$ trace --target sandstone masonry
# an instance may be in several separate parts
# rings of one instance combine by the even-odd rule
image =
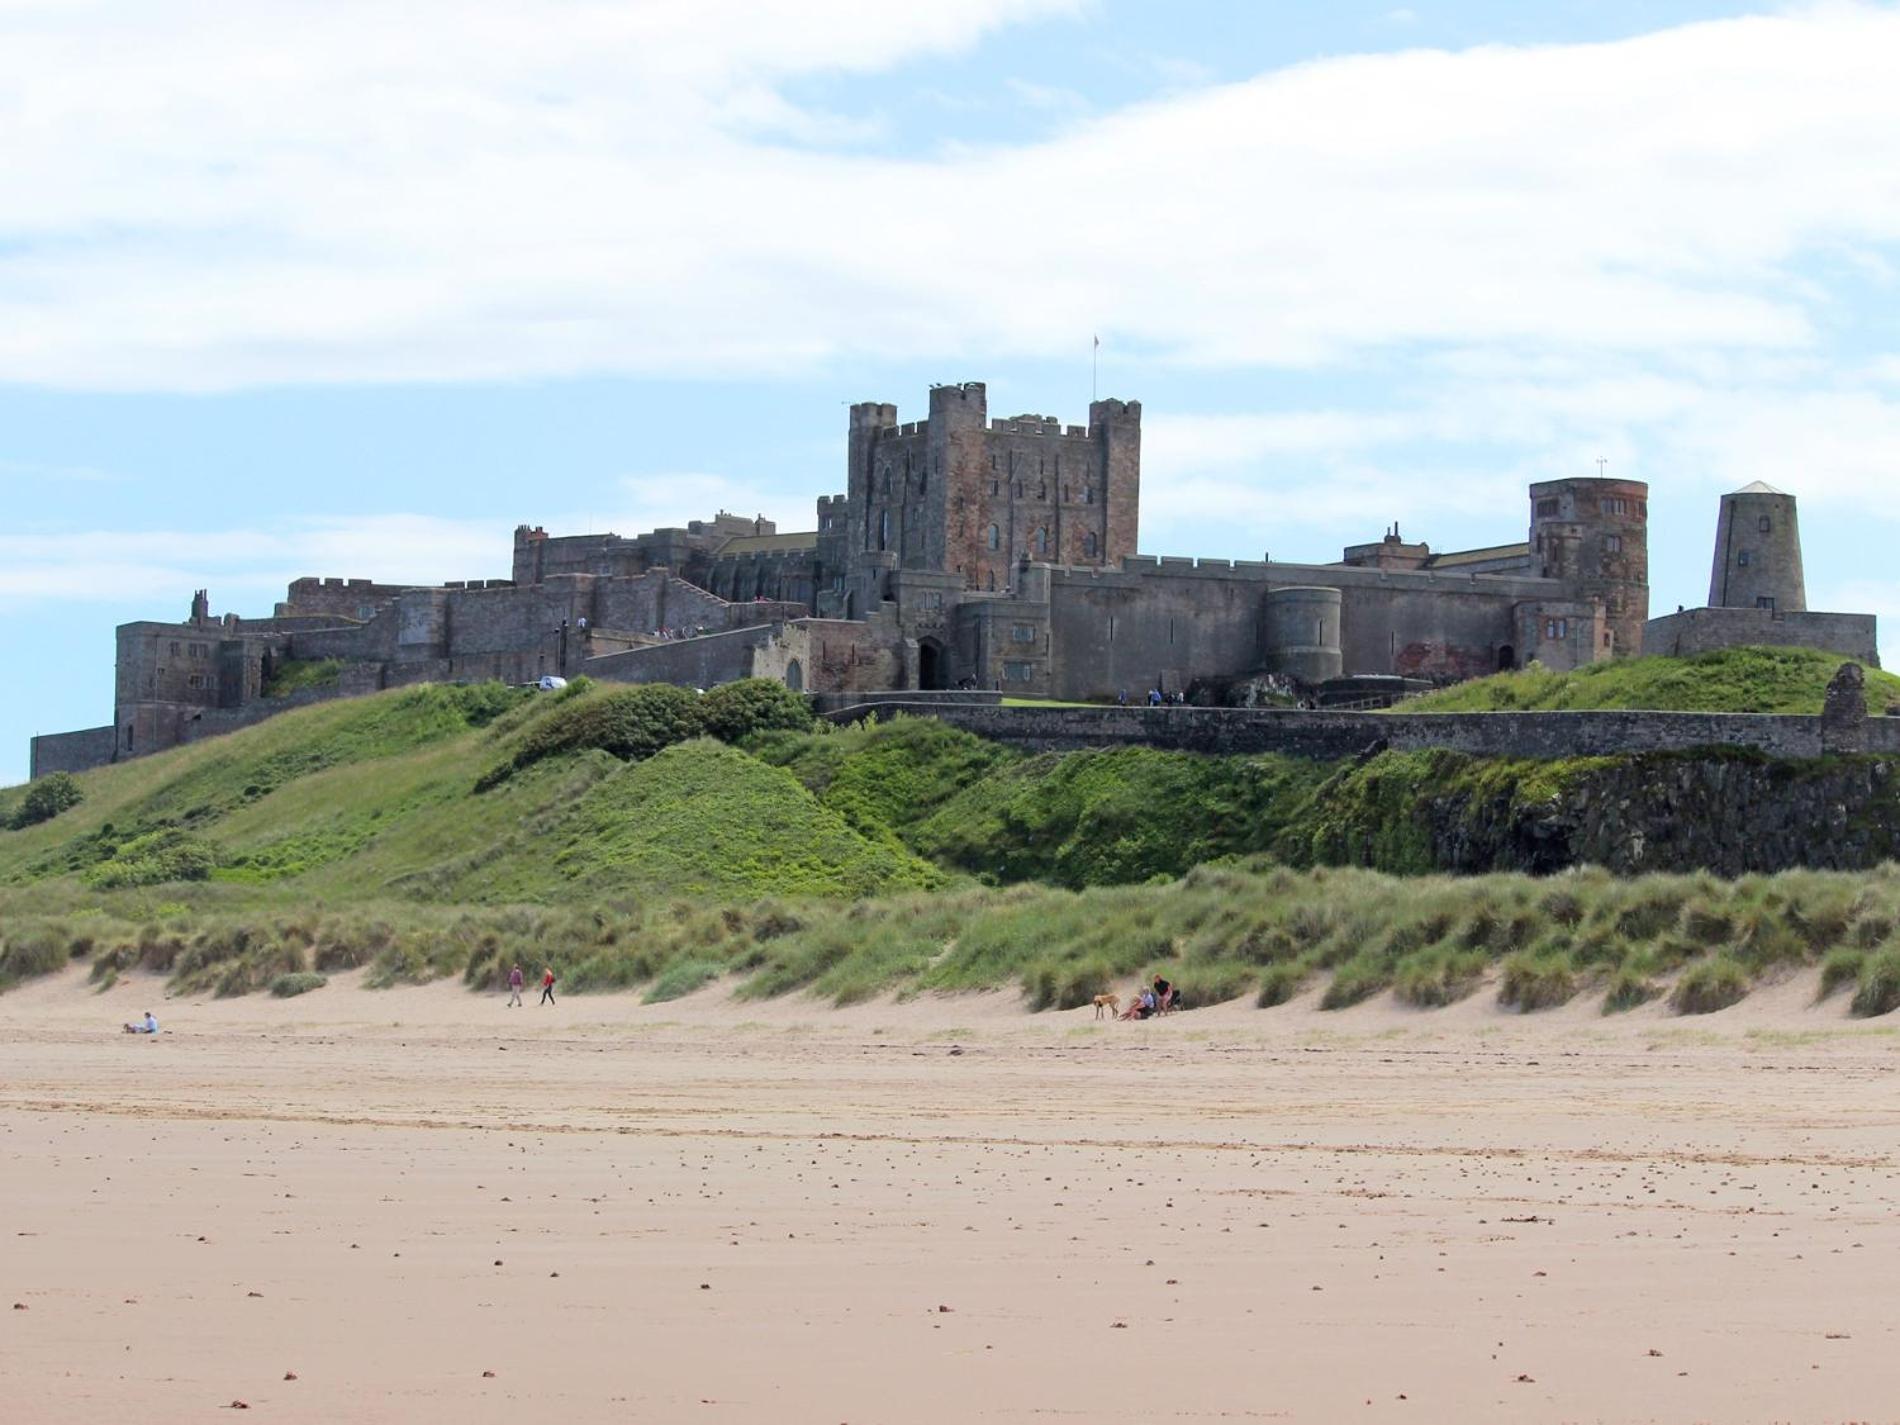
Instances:
[[[1143,703],[1150,689],[1211,702],[1264,680],[1323,702],[1378,688],[1449,682],[1536,662],[1559,671],[1648,649],[1687,652],[1743,641],[1808,644],[1875,661],[1873,617],[1806,611],[1792,497],[1756,486],[1724,500],[1714,583],[1727,603],[1648,620],[1647,486],[1634,480],[1560,479],[1530,486],[1521,540],[1444,553],[1391,530],[1329,562],[1231,561],[1138,554],[1142,404],[1113,398],[1092,403],[1084,426],[1037,414],[992,418],[981,382],[932,387],[925,419],[905,422],[888,402],[852,405],[844,435],[844,492],[817,498],[813,529],[783,533],[771,521],[728,514],[640,534],[560,536],[524,523],[515,530],[509,576],[423,586],[350,578],[298,578],[268,617],[214,616],[201,589],[184,621],[135,622],[119,628],[113,723],[34,741],[33,773],[81,769],[227,731],[293,705],[284,690],[314,683],[297,698],[346,695],[422,681],[494,679],[520,683],[551,675],[708,685],[761,675],[819,695],[969,690],[1050,699]],[[1267,736],[1323,747],[1357,745],[1341,723],[1282,713],[1264,721],[1180,722],[1206,741]],[[1137,715],[1111,724],[1138,736],[1168,725]]]

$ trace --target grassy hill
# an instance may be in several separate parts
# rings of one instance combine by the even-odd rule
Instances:
[[[1650,657],[1600,663],[1563,674],[1535,668],[1465,682],[1400,704],[1402,711],[1466,711],[1631,709],[1806,714],[1819,713],[1827,684],[1844,661],[1841,656],[1810,649],[1744,647],[1684,658]],[[1900,704],[1900,676],[1868,668],[1865,686],[1870,713],[1881,714],[1888,705]]]
[[[368,966],[373,985],[455,976],[487,988],[513,959],[555,958],[570,989],[638,988],[661,1000],[731,974],[753,995],[808,989],[844,1001],[879,993],[1021,984],[1036,1005],[1078,1004],[1099,990],[1164,971],[1200,1002],[1248,994],[1273,1004],[1312,982],[1337,1005],[1389,988],[1419,1005],[1457,999],[1493,971],[1510,1002],[1532,1007],[1591,990],[1618,1008],[1675,986],[1686,1008],[1715,1008],[1779,965],[1822,962],[1870,1014],[1900,1003],[1900,878],[1889,871],[1765,876],[1393,876],[1314,863],[1356,863],[1419,874],[1445,864],[1538,864],[1498,853],[1597,827],[1619,845],[1650,784],[1673,777],[1672,808],[1701,783],[1630,758],[1523,764],[1395,752],[1337,767],[1272,757],[1204,757],[1137,747],[1031,758],[923,718],[823,729],[764,689],[738,689],[709,712],[675,689],[588,688],[551,696],[487,687],[421,687],[296,710],[237,734],[84,774],[78,803],[37,824],[0,832],[0,986],[80,959],[102,983],[136,968],[163,973],[185,992],[300,994],[338,970]],[[1818,697],[1833,662],[1751,650],[1661,668],[1633,662],[1571,676],[1595,697],[1709,698],[1763,657],[1777,682],[1751,703]],[[1745,762],[1692,771],[1718,793],[1757,773]],[[1817,764],[1801,777],[1873,775],[1870,769]],[[23,803],[16,788],[0,796],[0,827]],[[1844,804],[1831,782],[1815,795]]]

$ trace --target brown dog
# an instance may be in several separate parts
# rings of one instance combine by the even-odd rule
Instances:
[[[1112,993],[1103,993],[1095,996],[1092,1002],[1096,1011],[1095,1018],[1100,1019],[1104,1017],[1104,1011],[1108,1011],[1108,1016],[1113,1018],[1119,1009],[1121,1001],[1119,995]]]

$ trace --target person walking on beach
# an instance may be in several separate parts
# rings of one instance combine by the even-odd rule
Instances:
[[[511,1007],[523,1005],[522,992],[524,981],[523,969],[517,963],[511,970],[508,977],[510,995],[507,1004]]]
[[[542,994],[540,1004],[554,1004],[553,986],[555,981],[555,973],[550,966],[546,966],[541,981]]]

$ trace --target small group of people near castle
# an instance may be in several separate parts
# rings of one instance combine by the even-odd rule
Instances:
[[[1151,986],[1145,988],[1132,999],[1127,1009],[1119,1016],[1124,1020],[1143,1020],[1171,1011],[1174,1007],[1179,991],[1164,977],[1156,976]]]
[[[1146,704],[1151,707],[1167,705],[1185,705],[1184,695],[1178,691],[1164,692],[1158,688],[1151,688],[1146,695]],[[1117,704],[1124,707],[1128,705],[1128,692],[1124,689],[1118,693]]]

